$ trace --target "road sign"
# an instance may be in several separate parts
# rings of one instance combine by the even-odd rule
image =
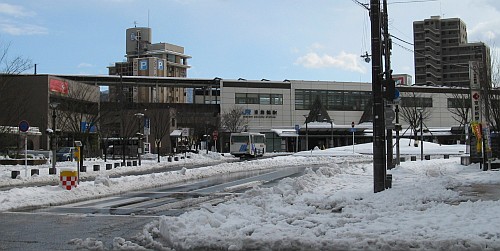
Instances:
[[[216,141],[218,137],[218,132],[216,129],[214,132],[213,130],[212,136],[214,141]]]
[[[23,120],[19,122],[19,131],[23,132],[27,132],[29,129],[29,123],[25,120]]]

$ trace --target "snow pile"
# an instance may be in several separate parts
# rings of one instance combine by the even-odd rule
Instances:
[[[459,193],[449,189],[458,185],[470,184],[470,177],[476,182],[489,183],[500,180],[500,172],[483,172],[476,168],[460,166],[457,158],[421,162],[408,162],[390,171],[394,178],[392,188],[379,193],[373,193],[373,182],[372,163],[358,163],[328,164],[314,171],[309,169],[303,177],[283,179],[277,186],[270,188],[255,188],[238,197],[219,205],[203,205],[201,209],[189,212],[177,217],[161,217],[158,223],[148,226],[148,231],[144,231],[144,246],[153,236],[160,235],[154,241],[156,247],[179,249],[266,250],[371,250],[494,250],[500,249],[500,231],[496,226],[500,225],[500,201],[462,201]]]

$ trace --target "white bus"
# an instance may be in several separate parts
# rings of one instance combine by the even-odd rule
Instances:
[[[265,145],[266,140],[264,134],[256,133],[243,132],[241,133],[232,133],[230,139],[230,153],[236,157],[254,157],[263,156],[266,151],[266,143]]]

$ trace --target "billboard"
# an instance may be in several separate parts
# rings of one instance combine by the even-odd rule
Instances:
[[[65,81],[60,80],[56,79],[50,79],[49,82],[49,91],[51,92],[60,93],[66,95],[67,95],[69,91],[68,87],[68,83]]]

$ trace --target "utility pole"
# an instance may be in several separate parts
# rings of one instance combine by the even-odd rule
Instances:
[[[394,84],[392,78],[392,73],[390,57],[391,56],[392,42],[390,38],[388,26],[388,21],[387,0],[383,0],[383,33],[385,64],[385,69],[384,73],[385,75],[384,88],[385,96],[387,103],[385,109],[392,109],[392,103],[394,99]],[[386,124],[386,132],[387,164],[387,168],[392,170],[393,166],[393,144],[392,127],[388,127]],[[385,121],[388,123],[392,123],[389,121]]]
[[[371,41],[372,67],[372,82],[373,104],[373,143],[374,167],[373,171],[374,179],[374,192],[376,193],[384,190],[385,188],[386,171],[385,152],[385,125],[384,102],[382,94],[381,73],[382,60],[381,37],[380,0],[370,0]]]

